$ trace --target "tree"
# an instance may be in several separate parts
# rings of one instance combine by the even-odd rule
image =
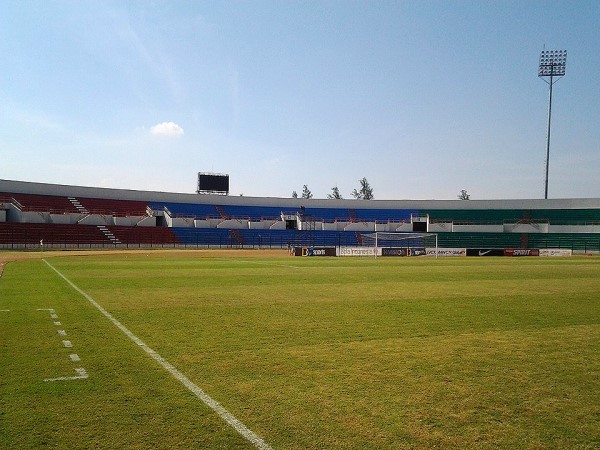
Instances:
[[[294,190],[292,193],[292,198],[298,198],[298,195],[296,191]]]
[[[460,191],[460,194],[456,197],[460,200],[470,200],[470,194],[468,194],[466,190],[465,191],[464,189]]]
[[[327,195],[327,198],[330,199],[343,199],[342,195],[341,195],[337,186],[331,187],[332,193]]]
[[[313,197],[312,193],[311,192],[308,188],[306,184],[305,186],[304,184],[302,194],[302,198],[307,199],[309,199]]]
[[[369,200],[374,199],[373,190],[368,181],[364,176],[360,181],[360,190],[354,189],[351,194],[355,199],[362,199]]]

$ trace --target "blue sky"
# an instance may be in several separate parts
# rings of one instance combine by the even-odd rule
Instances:
[[[600,197],[600,1],[588,1],[222,1],[5,1],[0,8],[0,179],[177,192],[194,192],[197,172],[229,173],[231,195],[287,197],[307,184],[315,198],[325,198],[335,185],[346,199],[366,176],[377,199],[453,199],[465,188],[473,199],[544,198],[548,85],[536,76],[540,50],[567,49],[567,74],[554,85],[549,186],[549,198]]]

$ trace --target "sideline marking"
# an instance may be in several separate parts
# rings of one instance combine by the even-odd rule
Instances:
[[[76,354],[70,354],[69,357],[72,362],[77,362],[81,360],[79,356]]]
[[[304,268],[303,266],[299,266],[288,264],[275,264],[264,262],[255,261],[251,261],[247,260],[249,261],[238,261],[247,263],[252,264],[269,267],[279,267],[296,269],[300,269]]]
[[[69,348],[73,347],[72,343],[68,340],[64,340],[62,341],[64,346],[64,347]]]
[[[46,260],[42,260],[75,290],[80,294],[101,312],[109,320],[135,343],[139,346],[197,397],[215,412],[241,435],[256,447],[261,450],[274,450],[265,441],[247,427],[231,413],[183,374],[155,351],[149,347],[99,304],[90,296],[78,287]]]
[[[10,310],[0,310],[0,312],[10,312]]]
[[[55,320],[54,325],[58,326],[62,325],[61,322],[56,321]]]
[[[76,376],[70,376],[51,378],[44,379],[44,382],[65,381],[84,379],[88,379],[88,374],[84,368],[76,368],[75,371],[79,374]]]
[[[67,334],[65,330],[57,330],[58,334],[61,336],[66,336]]]

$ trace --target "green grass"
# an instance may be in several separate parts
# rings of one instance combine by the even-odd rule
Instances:
[[[591,449],[600,447],[600,258],[377,258],[199,258],[197,252],[175,253],[152,252],[126,255],[53,257],[49,261],[129,329],[276,449],[454,449]],[[252,448],[248,443],[153,360],[39,259],[8,264],[0,281],[0,309],[10,309],[0,313],[0,448],[225,448]],[[77,352],[90,377],[85,380],[45,383],[44,378],[74,374],[68,353]],[[66,350],[48,313],[37,308],[54,308],[74,347]]]

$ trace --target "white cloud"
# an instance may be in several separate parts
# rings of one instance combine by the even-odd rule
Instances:
[[[150,129],[151,134],[158,136],[177,137],[183,135],[184,131],[182,127],[173,122],[165,122],[157,124]]]

